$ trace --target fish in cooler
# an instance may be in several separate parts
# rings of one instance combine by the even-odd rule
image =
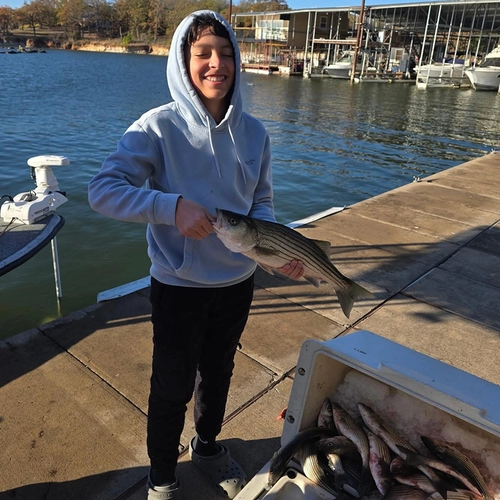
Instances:
[[[337,500],[346,500],[357,498],[364,500],[425,500],[483,500],[493,500],[493,496],[476,464],[455,446],[431,437],[422,436],[422,441],[437,458],[424,455],[368,406],[362,403],[358,403],[359,415],[351,415],[333,399],[329,399],[329,404],[322,404],[322,411],[327,411],[331,405],[335,429],[316,427],[310,429],[309,439],[297,438],[294,449],[307,477],[328,491],[337,493]],[[320,431],[333,433],[320,435]],[[367,465],[370,478],[366,477]]]

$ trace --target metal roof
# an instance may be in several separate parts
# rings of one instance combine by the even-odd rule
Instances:
[[[387,27],[397,27],[401,29],[418,29],[428,25],[446,28],[450,27],[457,30],[485,32],[491,34],[500,36],[500,0],[444,0],[435,2],[394,3],[381,5],[365,5],[366,20],[381,19]],[[291,15],[301,13],[360,12],[361,6],[354,6],[313,8],[281,11],[274,11],[239,13],[232,14],[237,17],[281,15]]]

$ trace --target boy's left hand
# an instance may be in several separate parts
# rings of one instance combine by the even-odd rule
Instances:
[[[304,274],[305,270],[303,266],[301,261],[294,260],[280,268],[277,268],[277,271],[283,274],[292,279],[297,280],[301,278]]]

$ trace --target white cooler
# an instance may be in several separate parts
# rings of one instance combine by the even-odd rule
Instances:
[[[354,417],[358,417],[357,403],[361,402],[369,406],[418,449],[425,450],[420,439],[421,435],[439,439],[456,446],[478,466],[496,499],[500,499],[500,387],[470,374],[367,331],[360,331],[324,342],[308,340],[302,344],[281,438],[282,446],[290,441],[299,431],[315,425],[323,402],[327,396],[339,403]],[[270,463],[268,462],[234,500],[264,500],[333,499],[332,495],[312,483],[291,465],[291,470],[279,480],[271,490],[265,491]]]

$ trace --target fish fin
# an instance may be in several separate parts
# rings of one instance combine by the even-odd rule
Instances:
[[[319,288],[320,285],[322,281],[316,278],[309,277],[305,277],[304,275],[304,279],[317,288]]]
[[[274,249],[261,246],[255,246],[253,249],[257,255],[264,256],[273,256],[280,255],[278,251]]]
[[[397,444],[397,448],[399,449],[403,456],[402,456],[408,465],[415,466],[417,467],[422,465],[426,465],[425,457],[406,448]],[[454,491],[454,487],[451,487],[449,483],[442,479],[440,479],[437,481],[432,480],[432,483],[436,489],[439,494],[446,500],[448,491]]]
[[[273,268],[270,267],[262,264],[260,263],[257,264],[262,268],[262,269],[270,274],[274,275],[274,273]]]
[[[356,300],[363,298],[373,298],[374,294],[348,278],[344,278],[347,280],[347,285],[342,288],[339,287],[335,288],[335,291],[342,309],[346,317],[349,318],[355,299]]]
[[[330,258],[331,243],[328,241],[311,239],[309,240],[313,242]]]
[[[425,465],[425,458],[422,456],[412,451],[405,447],[400,445],[396,445],[401,453],[401,457],[410,465],[414,466]]]

